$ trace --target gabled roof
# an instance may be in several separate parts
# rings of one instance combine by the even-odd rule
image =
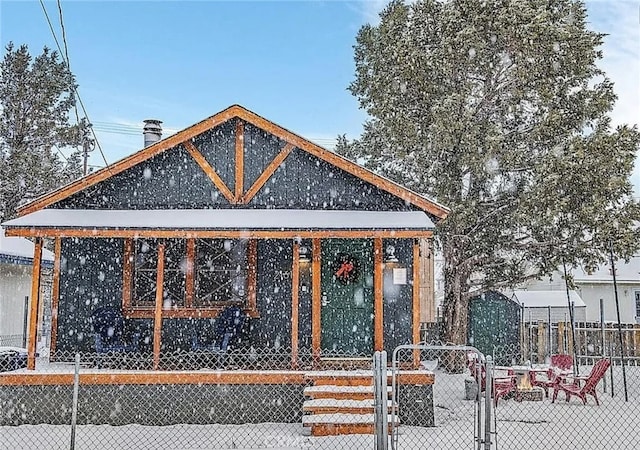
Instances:
[[[549,307],[558,308],[568,308],[568,303],[566,290],[533,290],[529,291],[523,290],[515,290],[513,293],[513,299],[526,308],[545,308]],[[571,301],[574,302],[574,307],[586,307],[585,303],[578,293],[573,290],[569,291]]]
[[[29,203],[18,208],[18,214],[22,216],[43,209],[80,191],[107,179],[180,144],[188,146],[193,138],[228,121],[236,118],[263,130],[285,141],[291,148],[296,147],[357,177],[372,184],[378,188],[396,196],[439,219],[445,218],[448,213],[447,208],[392,181],[376,174],[343,157],[320,146],[238,105],[234,105],[204,120],[135,153],[113,164],[42,196]],[[283,162],[275,161],[271,173]]]

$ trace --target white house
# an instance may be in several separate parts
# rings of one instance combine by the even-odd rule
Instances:
[[[0,346],[24,346],[28,321],[28,303],[31,292],[31,282],[34,247],[31,241],[23,238],[5,237],[4,229],[0,228]],[[42,261],[43,269],[50,271],[53,266],[54,254],[50,251],[43,248]],[[41,288],[43,292],[42,299],[49,299],[47,281],[51,277],[43,277]],[[45,313],[44,301],[39,307],[41,316]]]
[[[586,321],[595,322],[600,321],[600,299],[603,299],[604,311],[604,321],[609,322],[617,321],[612,270],[610,263],[602,264],[596,271],[589,273],[580,268],[572,270],[577,292],[586,305]],[[621,259],[614,263],[616,271],[616,281],[621,320],[624,323],[640,323],[640,254],[636,254],[628,263]],[[565,286],[562,271],[557,271],[550,278],[529,283],[526,287],[528,291],[542,290],[565,291]]]

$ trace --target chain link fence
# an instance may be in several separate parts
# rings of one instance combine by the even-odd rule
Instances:
[[[188,352],[163,355],[155,362],[152,355],[110,354],[81,354],[77,365],[73,354],[65,353],[39,356],[35,372],[14,366],[0,374],[0,449],[264,449],[443,449],[538,449],[559,448],[582,449],[640,449],[640,368],[635,360],[628,360],[614,359],[594,388],[600,405],[589,392],[585,403],[574,394],[567,403],[564,389],[559,388],[555,403],[553,385],[545,391],[534,384],[547,379],[549,366],[525,361],[517,348],[499,348],[488,358],[471,348],[440,345],[400,346],[392,355],[378,354],[378,363],[373,367],[371,357],[336,354],[317,359],[309,349],[293,354],[287,349],[220,353]],[[560,382],[573,393],[590,383],[587,378],[601,358],[593,355],[579,359],[578,375],[584,378],[575,383],[565,371]],[[533,387],[520,386],[526,374]]]

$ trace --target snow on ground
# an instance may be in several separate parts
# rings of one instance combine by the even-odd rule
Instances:
[[[627,367],[629,402],[624,401],[621,367],[614,367],[615,397],[611,397],[611,380],[607,374],[607,393],[603,392],[602,381],[599,386],[600,407],[589,397],[586,407],[577,397],[566,403],[562,393],[554,405],[549,398],[539,402],[517,402],[512,399],[501,399],[491,420],[496,432],[492,437],[492,449],[530,450],[535,449],[639,449],[640,443],[640,367]],[[353,450],[374,448],[374,436],[358,435],[331,437],[313,437],[299,424],[281,424],[265,423],[241,425],[177,425],[164,427],[88,425],[77,426],[77,449],[185,449],[255,449],[259,448]],[[438,449],[474,449],[477,419],[474,401],[464,400],[464,380],[468,375],[450,375],[437,370],[434,397],[436,427],[427,428],[400,426],[395,449],[433,448]],[[17,427],[0,427],[0,449],[69,449],[70,429],[69,425],[29,425]]]

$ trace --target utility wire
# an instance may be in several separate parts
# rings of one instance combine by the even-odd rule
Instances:
[[[70,74],[72,73],[70,65],[70,61],[68,53],[68,49],[66,37],[66,33],[64,25],[63,15],[60,0],[57,1],[59,15],[59,19],[62,33],[62,37],[64,48],[64,57],[67,62],[67,68]],[[76,98],[74,98],[74,109],[76,121],[79,127],[80,121]],[[87,150],[86,146],[86,142],[82,142],[82,149],[85,162],[88,158]],[[83,175],[86,175],[86,162],[85,165],[85,169]]]
[[[51,32],[59,52],[68,68],[69,68],[68,54],[63,51],[58,39],[47,11],[43,0],[39,0]],[[75,86],[72,87],[75,97],[80,105],[85,117],[90,124],[91,122],[84,104]],[[90,128],[91,132],[107,169],[110,165],[107,161],[97,136],[92,126]],[[60,9],[61,11],[60,3],[58,2]],[[62,20],[62,14],[61,16],[61,22]]]

